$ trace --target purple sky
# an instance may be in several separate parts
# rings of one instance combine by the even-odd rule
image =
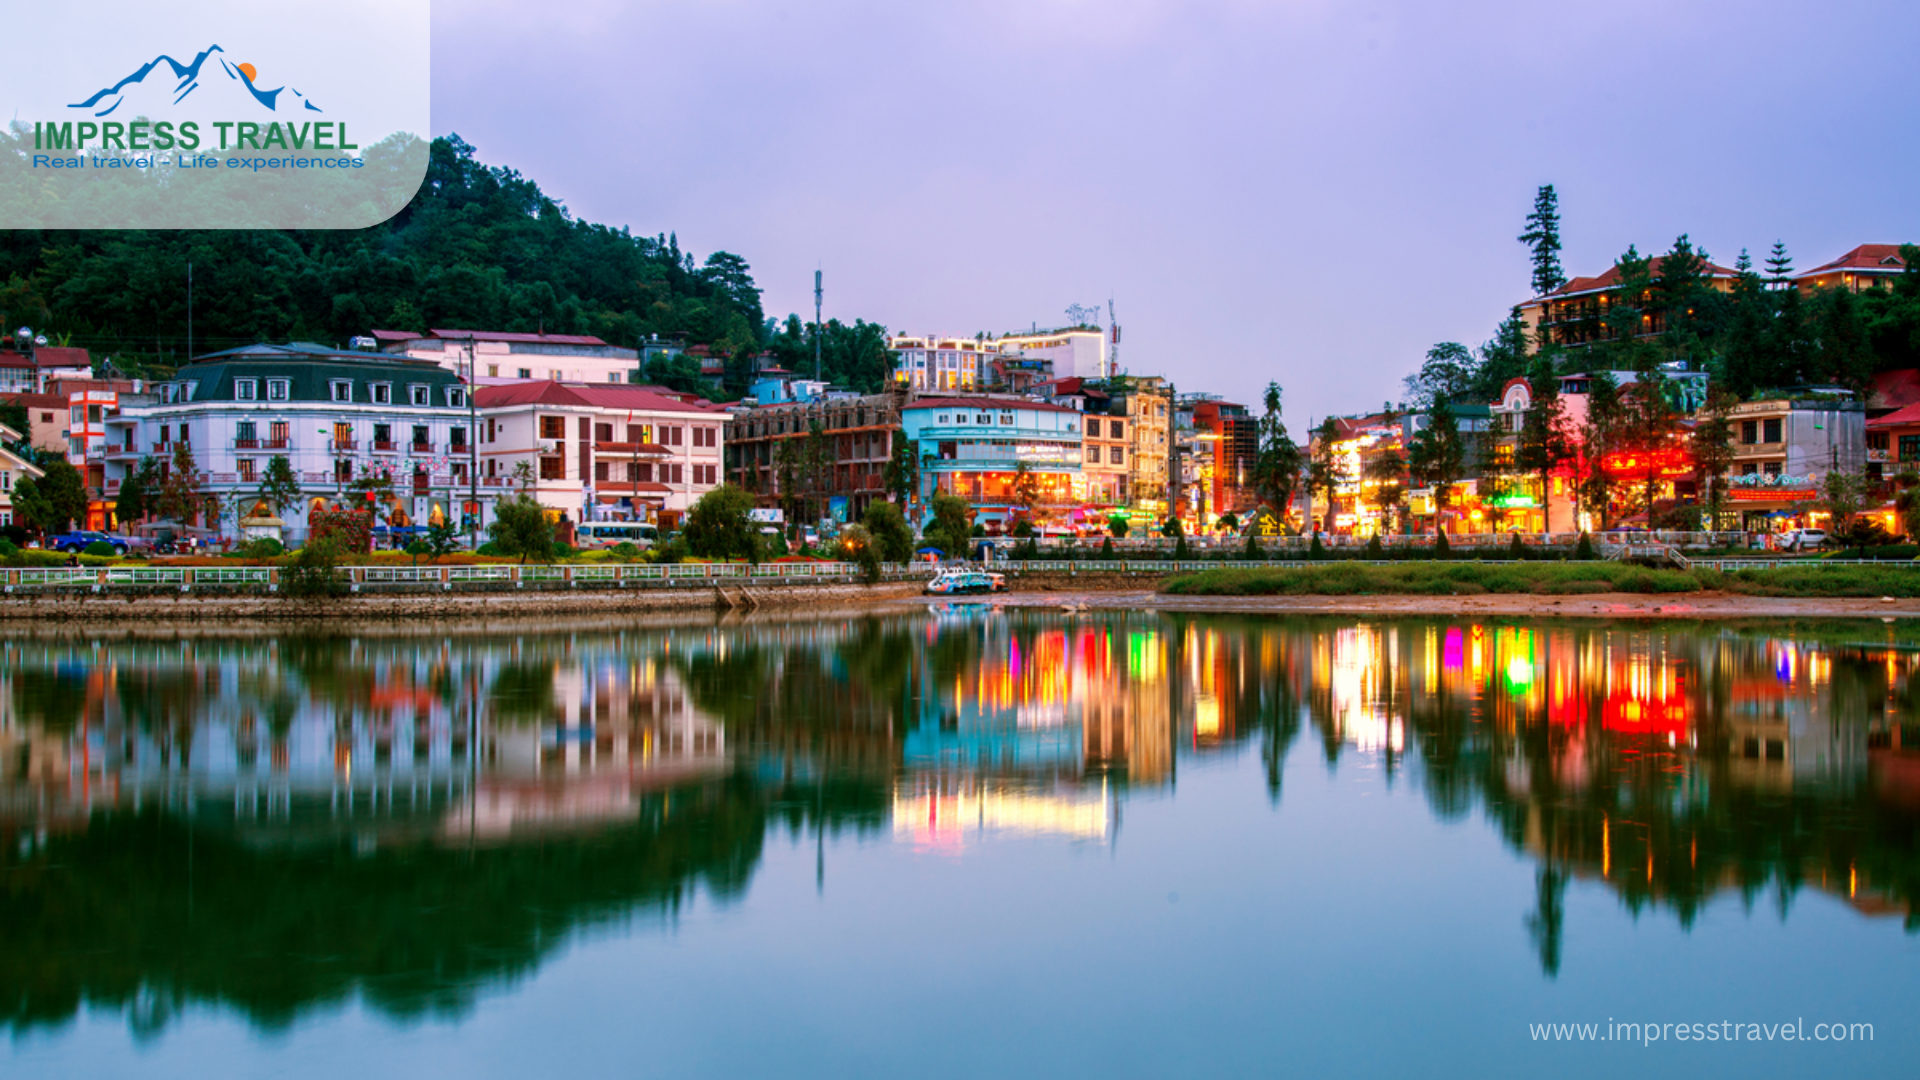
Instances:
[[[1610,0],[1604,4],[1153,0],[719,0],[666,4],[587,0],[447,0],[434,7],[434,132],[459,131],[488,162],[519,168],[582,217],[648,234],[672,230],[699,255],[724,247],[751,262],[770,314],[811,310],[812,270],[825,268],[829,317],[867,318],[903,332],[976,333],[1063,322],[1066,306],[1115,300],[1124,332],[1122,366],[1251,404],[1269,378],[1284,385],[1289,423],[1377,406],[1438,340],[1480,344],[1528,289],[1529,264],[1517,237],[1538,184],[1558,186],[1569,274],[1598,274],[1630,243],[1661,251],[1683,230],[1722,264],[1783,239],[1804,269],[1864,242],[1920,241],[1920,95],[1912,86],[1920,4]]]

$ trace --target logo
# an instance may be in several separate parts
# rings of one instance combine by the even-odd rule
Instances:
[[[192,105],[223,107],[229,98],[242,103],[241,94],[269,112],[323,111],[297,90],[285,85],[268,91],[260,87],[258,70],[252,63],[230,63],[220,45],[214,43],[185,65],[163,53],[114,84],[69,107],[88,110],[96,117],[111,116],[130,100],[136,102],[127,115],[154,114],[166,107],[182,105],[199,92]],[[171,75],[163,74],[149,82],[149,77],[163,69]],[[218,66],[206,71],[211,59]]]

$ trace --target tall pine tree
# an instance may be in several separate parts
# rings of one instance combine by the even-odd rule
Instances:
[[[1529,246],[1532,252],[1532,288],[1536,296],[1552,292],[1566,283],[1559,256],[1561,249],[1557,195],[1552,184],[1546,184],[1538,189],[1532,213],[1526,218],[1527,230],[1517,238],[1520,242]]]

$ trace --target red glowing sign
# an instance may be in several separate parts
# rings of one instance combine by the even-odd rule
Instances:
[[[1607,454],[1602,458],[1601,467],[1608,474],[1621,476],[1644,477],[1651,471],[1654,475],[1667,478],[1690,476],[1695,470],[1691,455],[1683,449],[1666,448],[1649,451],[1621,451]]]
[[[1603,725],[1607,730],[1625,733],[1661,733],[1684,734],[1690,726],[1690,708],[1686,698],[1677,696],[1668,698],[1635,695],[1630,691],[1623,690],[1607,697],[1603,707]]]

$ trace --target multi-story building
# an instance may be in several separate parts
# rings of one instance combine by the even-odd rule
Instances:
[[[1868,460],[1864,407],[1857,401],[1831,394],[1822,398],[1760,400],[1742,403],[1732,409],[1734,457],[1729,492],[1735,509],[1741,513],[1745,529],[1764,531],[1784,516],[1805,524],[1819,513],[1813,509],[1824,476],[1831,470],[1862,471]],[[1884,432],[1893,428],[1883,424],[1878,430]]]
[[[523,489],[555,515],[566,514],[573,520],[647,520],[672,528],[699,497],[721,483],[722,433],[729,417],[725,408],[639,387],[563,383],[545,380],[480,388],[477,395],[480,411],[479,452],[481,488],[501,494]]]
[[[433,363],[376,353],[339,351],[308,343],[287,345],[255,345],[202,356],[152,387],[156,401],[120,407],[117,415],[106,416],[105,483],[107,510],[123,480],[148,456],[169,471],[182,445],[191,457],[207,495],[219,501],[223,518],[206,524],[223,528],[247,514],[272,458],[285,457],[302,487],[302,500],[282,514],[290,540],[304,538],[308,512],[345,500],[355,480],[390,481],[378,508],[392,524],[461,523],[463,512],[484,516],[480,506],[465,506],[471,449],[467,387],[449,371]]]
[[[1620,286],[1620,270],[1617,264],[1596,277],[1576,277],[1554,291],[1521,303],[1517,309],[1525,323],[1534,348],[1549,342],[1568,347],[1585,346],[1606,336],[1605,316]],[[1709,263],[1703,266],[1703,284],[1716,291],[1729,292],[1737,275],[1734,270]],[[1640,333],[1644,336],[1662,333],[1667,329],[1659,312],[1649,312],[1643,318]],[[1659,278],[1664,257],[1650,259],[1649,273],[1655,281]]]
[[[989,366],[1002,352],[1000,345],[991,340],[954,337],[925,337],[900,335],[888,338],[888,347],[896,356],[895,383],[914,392],[931,393],[978,390],[992,377]]]
[[[921,506],[936,492],[965,498],[975,510],[976,521],[990,529],[1007,524],[1029,508],[1017,486],[1023,465],[1033,484],[1031,509],[1039,516],[1075,507],[1074,484],[1084,461],[1082,414],[1066,406],[1017,397],[968,396],[917,398],[900,409],[902,430],[915,442],[920,456]]]
[[[1035,388],[1039,396],[1052,403],[1075,409],[1083,414],[1085,452],[1081,484],[1075,495],[1090,506],[1113,510],[1124,509],[1131,500],[1132,438],[1128,419],[1099,381],[1075,378],[1047,381]]]
[[[15,524],[12,497],[14,483],[21,478],[41,478],[44,474],[42,470],[29,462],[13,447],[26,445],[26,435],[0,423],[0,526],[10,526]]]
[[[1128,376],[1117,386],[1109,387],[1113,402],[1110,412],[1126,417],[1129,440],[1129,487],[1135,516],[1149,520],[1163,517],[1169,512],[1173,422],[1172,389],[1164,378],[1157,376]]]
[[[499,381],[555,381],[620,384],[641,382],[639,351],[613,345],[595,336],[447,329],[430,329],[424,335],[406,331],[374,330],[371,338],[384,353],[433,362],[462,377],[469,377],[480,386]]]
[[[1857,293],[1879,287],[1888,287],[1908,268],[1899,244],[1863,244],[1832,261],[1797,275],[1792,279],[1795,286],[1804,289],[1843,287]]]
[[[1254,479],[1259,449],[1258,422],[1244,406],[1215,398],[1195,402],[1192,409],[1192,423],[1195,430],[1205,435],[1206,449],[1210,451],[1209,509],[1215,517],[1229,513],[1241,515],[1256,508],[1259,501]]]
[[[12,348],[0,350],[0,393],[15,394],[25,393],[32,394],[45,392],[49,381],[62,378],[89,378],[92,374],[92,363],[87,350],[83,348],[46,345],[36,345],[25,351]],[[12,343],[13,337],[8,335],[0,339]]]
[[[907,437],[901,431],[900,406],[906,398],[898,392],[865,396],[830,391],[798,400],[735,410],[726,427],[726,474],[729,481],[755,494],[763,507],[792,506],[798,514],[807,511],[800,504],[841,521],[857,520],[874,500],[887,498],[885,475],[896,446]],[[783,485],[783,476],[792,482],[791,490]],[[821,460],[812,460],[816,449]]]
[[[1107,379],[1111,373],[1108,332],[1094,326],[1081,325],[1054,330],[1005,335],[994,342],[1001,353],[1051,361],[1053,378]]]

